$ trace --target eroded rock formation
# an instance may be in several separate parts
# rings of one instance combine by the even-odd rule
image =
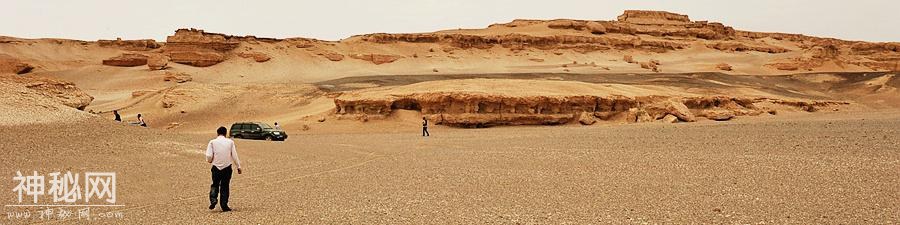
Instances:
[[[496,24],[491,27],[503,26],[514,27],[543,25],[553,29],[571,29],[585,32],[585,35],[561,35],[543,36],[529,35],[520,33],[500,35],[431,34],[380,34],[364,35],[363,40],[381,43],[388,43],[397,41],[419,43],[436,43],[441,42],[448,43],[461,48],[489,48],[497,45],[509,48],[522,47],[532,47],[540,49],[576,49],[584,51],[590,51],[614,49],[640,49],[658,52],[686,48],[685,44],[673,41],[659,40],[647,40],[637,37],[605,36],[601,34],[625,34],[630,35],[643,34],[662,37],[669,36],[689,37],[714,40],[724,39],[735,36],[735,30],[718,23],[710,23],[703,21],[693,22],[689,20],[687,16],[667,12],[649,11],[627,11],[616,21],[554,20],[550,21],[528,20],[518,20],[505,24]]]
[[[490,35],[446,34],[429,33],[425,34],[376,34],[364,35],[360,40],[384,44],[398,42],[427,43],[444,43],[459,48],[469,48],[486,49],[498,46],[514,50],[532,48],[544,50],[565,49],[571,49],[582,53],[614,49],[633,49],[637,48],[654,52],[664,52],[687,47],[686,44],[671,41],[659,40],[645,40],[635,37],[622,38],[618,37],[596,36],[560,35],[550,36],[534,36],[523,34]]]
[[[747,45],[742,43],[734,42],[716,42],[718,43],[709,44],[705,45],[710,48],[725,51],[740,52],[753,51],[769,53],[782,53],[790,51],[784,48],[774,46],[758,45]]]
[[[71,82],[41,77],[13,75],[0,75],[0,81],[5,82],[16,83],[34,91],[64,105],[81,110],[83,110],[91,103],[94,98],[78,88]]]
[[[192,81],[192,76],[189,74],[182,72],[174,72],[168,71],[164,74],[163,79],[165,81],[169,81],[179,83],[183,83],[187,82]]]
[[[212,66],[225,60],[228,53],[239,46],[242,40],[246,40],[246,38],[232,36],[223,34],[209,33],[196,29],[178,29],[174,35],[168,36],[165,47],[165,51],[172,62],[200,67]]]
[[[205,67],[214,65],[219,63],[225,60],[225,55],[221,53],[211,51],[203,50],[198,51],[178,51],[168,52],[168,57],[169,55],[171,61],[176,63],[194,66],[199,67]]]
[[[531,35],[519,32],[499,35],[473,35],[454,33],[400,34],[374,34],[362,36],[361,40],[379,43],[406,42],[417,43],[447,43],[460,48],[474,48],[485,49],[497,46],[514,49],[535,48],[544,50],[551,49],[573,49],[580,52],[602,51],[612,49],[637,49],[654,52],[663,52],[689,47],[686,43],[661,39],[649,39],[641,38],[635,35],[648,35],[656,37],[677,37],[724,41],[738,37],[734,29],[718,23],[711,23],[704,21],[690,21],[686,15],[657,11],[641,11],[629,10],[619,17],[617,21],[593,21],[561,19],[548,21],[532,20],[517,20],[510,23],[493,25],[490,27],[502,27],[545,26],[552,29],[567,29],[584,32],[580,35]],[[710,48],[733,51],[756,51],[778,53],[789,51],[786,49],[759,43],[752,45],[726,44],[712,44]],[[624,34],[629,36],[613,35],[603,34]]]
[[[626,10],[623,14],[617,17],[618,21],[635,24],[648,25],[681,25],[690,24],[691,22],[688,16],[679,14],[662,11],[629,10]]]
[[[108,47],[115,48],[132,51],[144,51],[156,49],[160,48],[162,45],[151,39],[133,40],[124,40],[120,38],[115,39],[117,40],[98,40],[97,44],[102,47]]]
[[[146,65],[148,62],[148,57],[147,55],[131,53],[126,53],[119,56],[113,57],[102,61],[102,65],[115,66],[126,67],[130,67]]]
[[[704,110],[702,116],[712,120],[719,121],[725,121],[730,120],[736,116],[735,113],[729,110],[720,109],[716,109],[714,110]]]
[[[731,53],[742,52],[754,52],[771,54],[794,53],[801,52],[801,56],[792,58],[774,57],[757,66],[787,71],[800,70],[812,70],[833,64],[839,67],[853,65],[875,70],[900,70],[900,43],[872,43],[824,38],[795,34],[740,31],[716,22],[693,21],[686,15],[660,11],[627,10],[614,21],[595,21],[566,19],[548,20],[515,20],[509,23],[495,24],[483,30],[453,30],[428,33],[395,34],[379,33],[355,36],[338,42],[330,42],[304,38],[277,39],[248,36],[235,36],[205,32],[197,29],[181,29],[168,38],[162,49],[172,62],[195,66],[211,66],[235,56],[251,58],[257,61],[266,61],[266,57],[250,52],[233,53],[232,51],[243,43],[256,46],[262,42],[270,43],[287,42],[274,47],[278,48],[302,49],[336,62],[348,57],[370,61],[377,65],[392,62],[400,58],[392,43],[430,44],[420,47],[429,49],[429,53],[445,53],[451,55],[446,57],[457,59],[469,57],[452,55],[459,50],[485,50],[497,47],[506,49],[515,54],[524,51],[549,51],[560,56],[568,50],[583,54],[600,51],[617,54],[642,55],[646,53],[658,53],[675,52],[685,49],[704,48]],[[151,40],[117,41],[102,41],[101,45],[136,50],[157,48],[161,46]],[[355,53],[346,47],[358,45],[360,52]],[[439,54],[429,54],[424,57],[443,57]],[[648,69],[653,70],[651,64],[645,64]],[[848,69],[858,71],[857,66]]]
[[[18,59],[8,55],[0,54],[0,74],[7,73],[19,74],[23,74],[31,72],[34,68],[34,67]]]
[[[199,49],[219,51],[223,52],[232,50],[238,47],[241,39],[235,36],[213,33],[204,32],[203,30],[195,29],[178,29],[174,35],[167,37],[166,46],[168,51],[176,50],[182,48],[190,50]]]
[[[623,57],[623,61],[627,63],[637,63],[633,58],[633,56],[629,55],[624,55]]]
[[[349,56],[351,57],[351,58],[363,60],[371,62],[377,65],[394,62],[395,61],[404,57],[395,55],[375,54],[353,54]]]
[[[384,44],[400,42],[413,43],[439,43],[462,49],[488,49],[498,46],[515,51],[528,49],[545,50],[563,50],[568,49],[583,53],[612,50],[635,50],[660,53],[694,47],[695,42],[712,49],[728,52],[756,52],[777,54],[803,50],[804,56],[790,59],[785,59],[768,63],[769,67],[781,70],[804,70],[822,67],[825,62],[834,62],[838,65],[856,65],[878,70],[900,70],[900,53],[897,49],[900,43],[874,43],[858,42],[793,34],[739,31],[719,23],[703,21],[692,21],[685,15],[659,11],[642,11],[628,10],[615,21],[594,21],[563,19],[546,21],[542,20],[518,20],[508,23],[491,25],[488,29],[506,29],[492,34],[481,34],[470,32],[451,32],[404,34],[373,34],[357,36],[354,40]],[[540,32],[536,33],[530,31],[544,28],[570,31],[556,33]],[[788,41],[798,44],[800,49],[791,45],[779,44],[778,41]]]
[[[167,68],[168,67],[169,57],[163,54],[152,54],[148,56],[147,65],[150,70],[163,70]]]
[[[344,59],[344,55],[338,53],[327,51],[328,52],[323,52],[316,54],[322,56],[331,61],[340,61]]]
[[[651,60],[647,62],[641,62],[637,64],[639,64],[641,68],[650,70],[654,72],[660,72],[662,71],[658,68],[660,64],[658,60]]]
[[[716,68],[720,70],[727,71],[732,71],[732,66],[730,64],[724,63],[720,63],[716,65]]]
[[[849,46],[852,54],[859,56],[858,60],[849,62],[849,63],[863,66],[879,70],[900,71],[900,43],[895,42],[891,43],[878,43],[857,42]]]
[[[716,120],[728,120],[735,116],[758,115],[766,113],[771,110],[754,105],[761,102],[796,107],[806,111],[812,111],[817,107],[823,107],[845,103],[835,102],[811,102],[778,100],[763,98],[752,99],[721,96],[697,97],[643,96],[634,97],[616,96],[509,96],[473,93],[438,92],[387,96],[380,98],[343,98],[339,97],[335,99],[335,114],[355,117],[366,114],[368,118],[382,118],[399,109],[420,111],[428,117],[440,124],[465,127],[483,127],[499,125],[548,125],[563,124],[577,121],[583,124],[591,124],[590,120],[583,117],[585,113],[592,115],[598,120],[612,120],[630,122],[645,122],[661,120],[667,116],[671,116],[682,122],[694,122],[700,117]]]
[[[250,58],[257,62],[265,62],[271,59],[271,57],[264,53],[260,52],[242,52],[237,55],[243,58]]]

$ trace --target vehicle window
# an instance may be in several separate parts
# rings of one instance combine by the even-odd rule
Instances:
[[[241,130],[245,130],[247,129],[247,125],[245,124],[240,124],[238,129]]]
[[[231,131],[238,130],[240,129],[240,125],[238,124],[233,124],[231,127]]]
[[[258,125],[265,129],[272,129],[272,127],[267,124],[263,123],[261,123]]]

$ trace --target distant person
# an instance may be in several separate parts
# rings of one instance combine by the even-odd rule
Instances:
[[[113,112],[114,114],[114,118],[115,116],[114,120],[119,122],[123,121],[121,119],[121,115],[116,111],[118,110],[114,110]]]
[[[282,129],[280,125],[276,122],[275,121],[274,126],[276,130],[280,130]]]
[[[212,182],[209,195],[210,202],[209,209],[214,209],[218,198],[220,206],[223,212],[227,212],[232,210],[228,205],[228,200],[230,193],[230,182],[232,175],[232,163],[237,166],[237,173],[241,174],[242,170],[234,141],[225,137],[228,130],[224,127],[217,128],[217,137],[208,143],[207,150],[205,154],[207,162],[212,164],[211,170],[212,178]]]
[[[147,125],[144,120],[141,114],[137,114],[137,118],[138,122],[137,120],[138,125],[143,127],[147,127]]]
[[[423,117],[422,130],[423,133],[421,134],[424,136],[430,136],[430,133],[428,131],[428,122],[426,118],[427,117]]]

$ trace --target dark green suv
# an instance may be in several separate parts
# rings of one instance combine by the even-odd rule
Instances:
[[[283,141],[289,136],[283,130],[277,129],[265,123],[257,122],[240,122],[232,124],[230,131],[230,137],[235,138],[254,139],[258,139]]]

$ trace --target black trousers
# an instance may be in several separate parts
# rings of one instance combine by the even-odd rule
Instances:
[[[228,209],[228,202],[230,187],[229,189],[230,181],[232,174],[232,170],[231,165],[221,170],[214,166],[212,166],[211,170],[212,178],[212,182],[210,190],[210,205],[215,205],[217,202],[217,198],[219,198],[219,202],[222,209]]]
[[[423,127],[422,130],[422,135],[425,136],[430,136],[430,134],[427,129],[428,129],[427,127]]]

